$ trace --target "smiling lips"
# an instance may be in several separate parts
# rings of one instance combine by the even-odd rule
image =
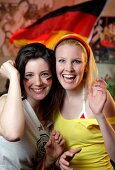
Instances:
[[[76,77],[76,75],[68,74],[63,74],[62,76],[65,82],[68,83],[72,83],[73,81]]]
[[[38,89],[36,88],[37,89],[32,88],[32,92],[33,91],[37,94],[39,94],[44,91],[45,87],[41,88]]]

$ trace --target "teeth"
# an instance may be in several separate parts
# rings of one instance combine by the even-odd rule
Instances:
[[[44,89],[33,89],[34,92],[40,92]]]
[[[63,75],[64,78],[68,78],[72,79],[76,77],[73,75]]]

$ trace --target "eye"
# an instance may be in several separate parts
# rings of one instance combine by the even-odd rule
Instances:
[[[83,62],[81,60],[77,59],[73,61],[73,64],[81,64]]]
[[[59,59],[58,62],[63,63],[66,61],[63,59]]]
[[[32,73],[27,73],[29,74],[25,74],[24,78],[29,80],[30,79],[34,76],[33,75]]]
[[[48,72],[43,72],[41,75],[42,78],[48,78],[52,75]]]

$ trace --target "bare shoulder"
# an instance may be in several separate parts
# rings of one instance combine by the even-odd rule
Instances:
[[[115,101],[114,100],[108,91],[107,92],[107,100],[104,107],[103,111],[106,116],[109,117],[115,117]]]

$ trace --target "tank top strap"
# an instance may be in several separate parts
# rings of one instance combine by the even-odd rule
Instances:
[[[83,87],[83,100],[82,111],[80,115],[80,118],[87,118],[85,106],[85,87]]]

